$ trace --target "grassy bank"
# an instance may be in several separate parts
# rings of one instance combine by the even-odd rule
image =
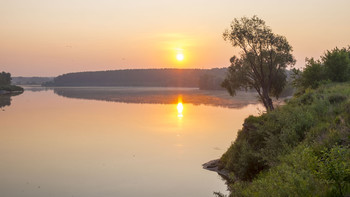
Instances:
[[[0,85],[0,91],[11,92],[9,93],[14,92],[23,92],[24,90],[23,88],[18,86],[12,85]]]
[[[232,196],[343,196],[350,195],[350,83],[334,83],[321,86],[315,90],[308,89],[302,94],[292,99],[285,105],[272,112],[257,117],[251,116],[247,118],[235,141],[220,160],[220,167],[229,170],[232,183],[230,187]]]

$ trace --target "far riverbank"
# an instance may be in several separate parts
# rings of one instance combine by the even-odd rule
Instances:
[[[13,85],[3,85],[1,86],[0,87],[0,95],[7,94],[17,93],[21,93],[25,90],[22,87]]]

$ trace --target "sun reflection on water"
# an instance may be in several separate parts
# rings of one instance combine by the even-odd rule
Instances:
[[[180,120],[183,116],[183,114],[182,113],[184,108],[182,102],[182,98],[180,95],[178,98],[177,110],[178,112],[178,117]]]

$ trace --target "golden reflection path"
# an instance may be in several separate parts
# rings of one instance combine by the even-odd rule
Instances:
[[[178,97],[177,112],[178,110],[178,118],[181,119],[183,118],[183,113],[182,113],[184,108],[182,102],[182,97],[180,94]]]

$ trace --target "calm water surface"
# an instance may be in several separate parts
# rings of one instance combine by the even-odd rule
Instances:
[[[201,165],[210,160],[218,158],[224,153],[234,139],[245,118],[249,115],[258,113],[259,104],[248,104],[235,108],[186,102],[186,98],[191,98],[191,91],[176,90],[178,97],[182,99],[182,107],[175,101],[167,104],[127,102],[115,102],[107,96],[102,99],[78,97],[64,95],[64,90],[31,91],[27,88],[23,94],[12,97],[11,105],[3,106],[0,112],[0,196],[9,197],[46,197],[50,196],[65,197],[114,197],[143,196],[147,197],[156,196],[168,197],[183,196],[213,196],[213,191],[220,191],[226,194],[226,187],[223,181],[216,173],[204,170]],[[138,95],[137,100],[142,100],[142,95]]]

